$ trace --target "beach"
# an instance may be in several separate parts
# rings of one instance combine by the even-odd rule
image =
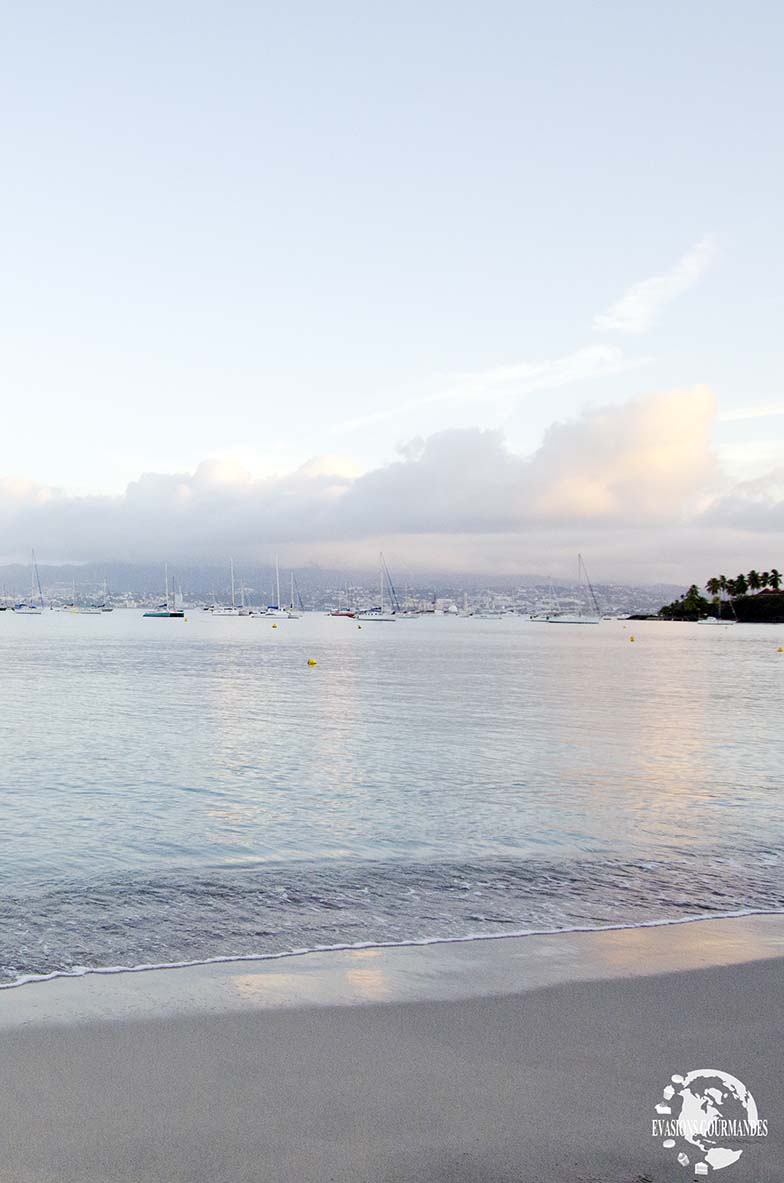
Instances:
[[[0,1178],[16,1183],[258,1181],[469,1181],[505,1183],[641,1183],[693,1178],[650,1127],[670,1076],[706,1066],[739,1076],[753,1093],[770,1134],[747,1144],[731,1178],[779,1181],[784,1144],[779,1116],[784,1087],[780,1037],[784,960],[784,920],[773,915],[593,933],[570,933],[401,948],[361,949],[179,969],[68,978],[2,991],[0,998],[3,1097],[0,1112]]]

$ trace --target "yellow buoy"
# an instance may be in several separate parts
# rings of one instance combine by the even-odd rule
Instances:
[[[635,641],[635,636],[633,635],[631,635],[629,639],[631,643]]]
[[[312,667],[317,665],[317,661],[315,659],[311,658],[308,660],[308,664],[311,668]]]
[[[275,623],[273,623],[272,628],[277,628],[277,624]]]
[[[784,652],[784,647],[780,646],[779,646],[777,651],[780,653]]]

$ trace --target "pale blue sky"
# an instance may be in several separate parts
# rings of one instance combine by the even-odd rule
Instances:
[[[776,4],[482,3],[234,3],[41,4],[34,1],[4,13],[0,82],[3,171],[0,291],[0,378],[4,395],[0,474],[60,486],[72,493],[117,493],[144,471],[190,471],[208,457],[238,458],[257,474],[283,473],[326,451],[347,457],[345,470],[365,471],[395,458],[398,443],[451,427],[502,428],[513,451],[530,453],[550,424],[593,406],[706,383],[718,398],[718,417],[710,429],[728,479],[756,477],[784,462],[784,379],[781,342],[782,208],[782,9]],[[637,334],[593,325],[633,285],[670,272],[707,242],[699,273]],[[534,366],[535,379],[493,378],[488,371]],[[746,420],[736,417],[745,407],[776,412]]]

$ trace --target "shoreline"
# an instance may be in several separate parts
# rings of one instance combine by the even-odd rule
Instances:
[[[326,953],[281,961],[57,980],[37,990],[11,990],[0,999],[0,1058],[7,1086],[2,1095],[0,1178],[21,1183],[321,1183],[667,1183],[694,1177],[652,1131],[651,1119],[670,1076],[709,1065],[737,1076],[749,1087],[770,1127],[769,1137],[746,1143],[734,1179],[778,1183],[784,1151],[784,1124],[777,1113],[784,1087],[779,1025],[784,981],[784,916],[769,916],[610,931]]]
[[[233,1012],[237,1010],[446,1000],[508,994],[577,982],[652,976],[784,957],[784,912],[757,912],[645,922],[634,926],[612,926],[470,936],[384,944],[367,943],[136,967],[99,967],[23,979],[0,986],[0,1029],[33,1022],[115,1021],[126,1017]]]
[[[24,974],[12,981],[0,982],[0,993],[28,986],[39,986],[62,979],[79,979],[87,977],[150,973],[160,971],[178,971],[218,965],[247,964],[305,957],[326,953],[351,953],[356,951],[419,948],[443,945],[466,944],[481,941],[521,940],[537,937],[634,931],[653,928],[665,928],[690,924],[768,917],[784,917],[783,909],[755,909],[709,915],[699,915],[626,924],[521,930],[508,932],[474,933],[461,936],[427,937],[396,941],[362,941],[350,944],[320,945],[266,953],[232,954],[189,960],[131,965],[81,966],[68,970],[55,970],[40,974]]]

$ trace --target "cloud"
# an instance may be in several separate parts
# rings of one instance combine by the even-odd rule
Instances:
[[[659,394],[622,405],[587,410],[578,420],[552,425],[539,448],[530,458],[509,452],[499,432],[474,430],[444,431],[407,447],[403,460],[363,476],[348,489],[340,507],[342,525],[358,531],[365,524],[386,518],[390,527],[412,532],[512,532],[528,527],[584,523],[661,522],[676,518],[714,475],[715,465],[708,440],[715,409],[714,396],[704,387]]]
[[[724,495],[718,498],[702,515],[703,525],[761,532],[784,531],[784,467],[779,467],[758,478],[738,483]]]
[[[456,554],[486,549],[482,539],[491,540],[496,553],[519,554],[530,537],[558,539],[561,550],[575,552],[588,537],[607,552],[613,537],[634,537],[637,549],[652,532],[673,529],[694,520],[717,475],[709,439],[715,411],[713,395],[704,387],[655,394],[620,405],[591,408],[574,420],[552,425],[532,456],[512,453],[499,432],[475,429],[446,431],[407,442],[396,461],[355,478],[340,461],[320,456],[282,477],[256,478],[238,464],[207,460],[191,473],[145,474],[118,497],[77,497],[26,482],[0,481],[0,530],[6,558],[23,556],[34,545],[42,560],[205,561],[232,554],[237,558],[266,559],[273,547],[303,562],[330,549],[370,554],[384,538],[397,538],[399,547],[450,567]]]
[[[446,375],[433,379],[427,388],[408,398],[389,398],[386,405],[366,414],[348,420],[336,426],[334,434],[342,434],[370,424],[390,420],[403,413],[443,403],[494,402],[516,399],[539,390],[555,389],[586,381],[630,371],[647,364],[648,358],[627,358],[618,346],[588,346],[559,358],[530,363],[514,363],[493,367],[480,371]]]
[[[616,331],[639,335],[648,330],[656,321],[663,308],[694,285],[714,260],[717,250],[717,243],[712,235],[706,235],[667,272],[633,284],[606,312],[594,317],[593,328],[599,331]]]
[[[732,409],[721,413],[718,420],[723,423],[730,422],[740,422],[772,417],[784,416],[784,402],[779,402]]]

